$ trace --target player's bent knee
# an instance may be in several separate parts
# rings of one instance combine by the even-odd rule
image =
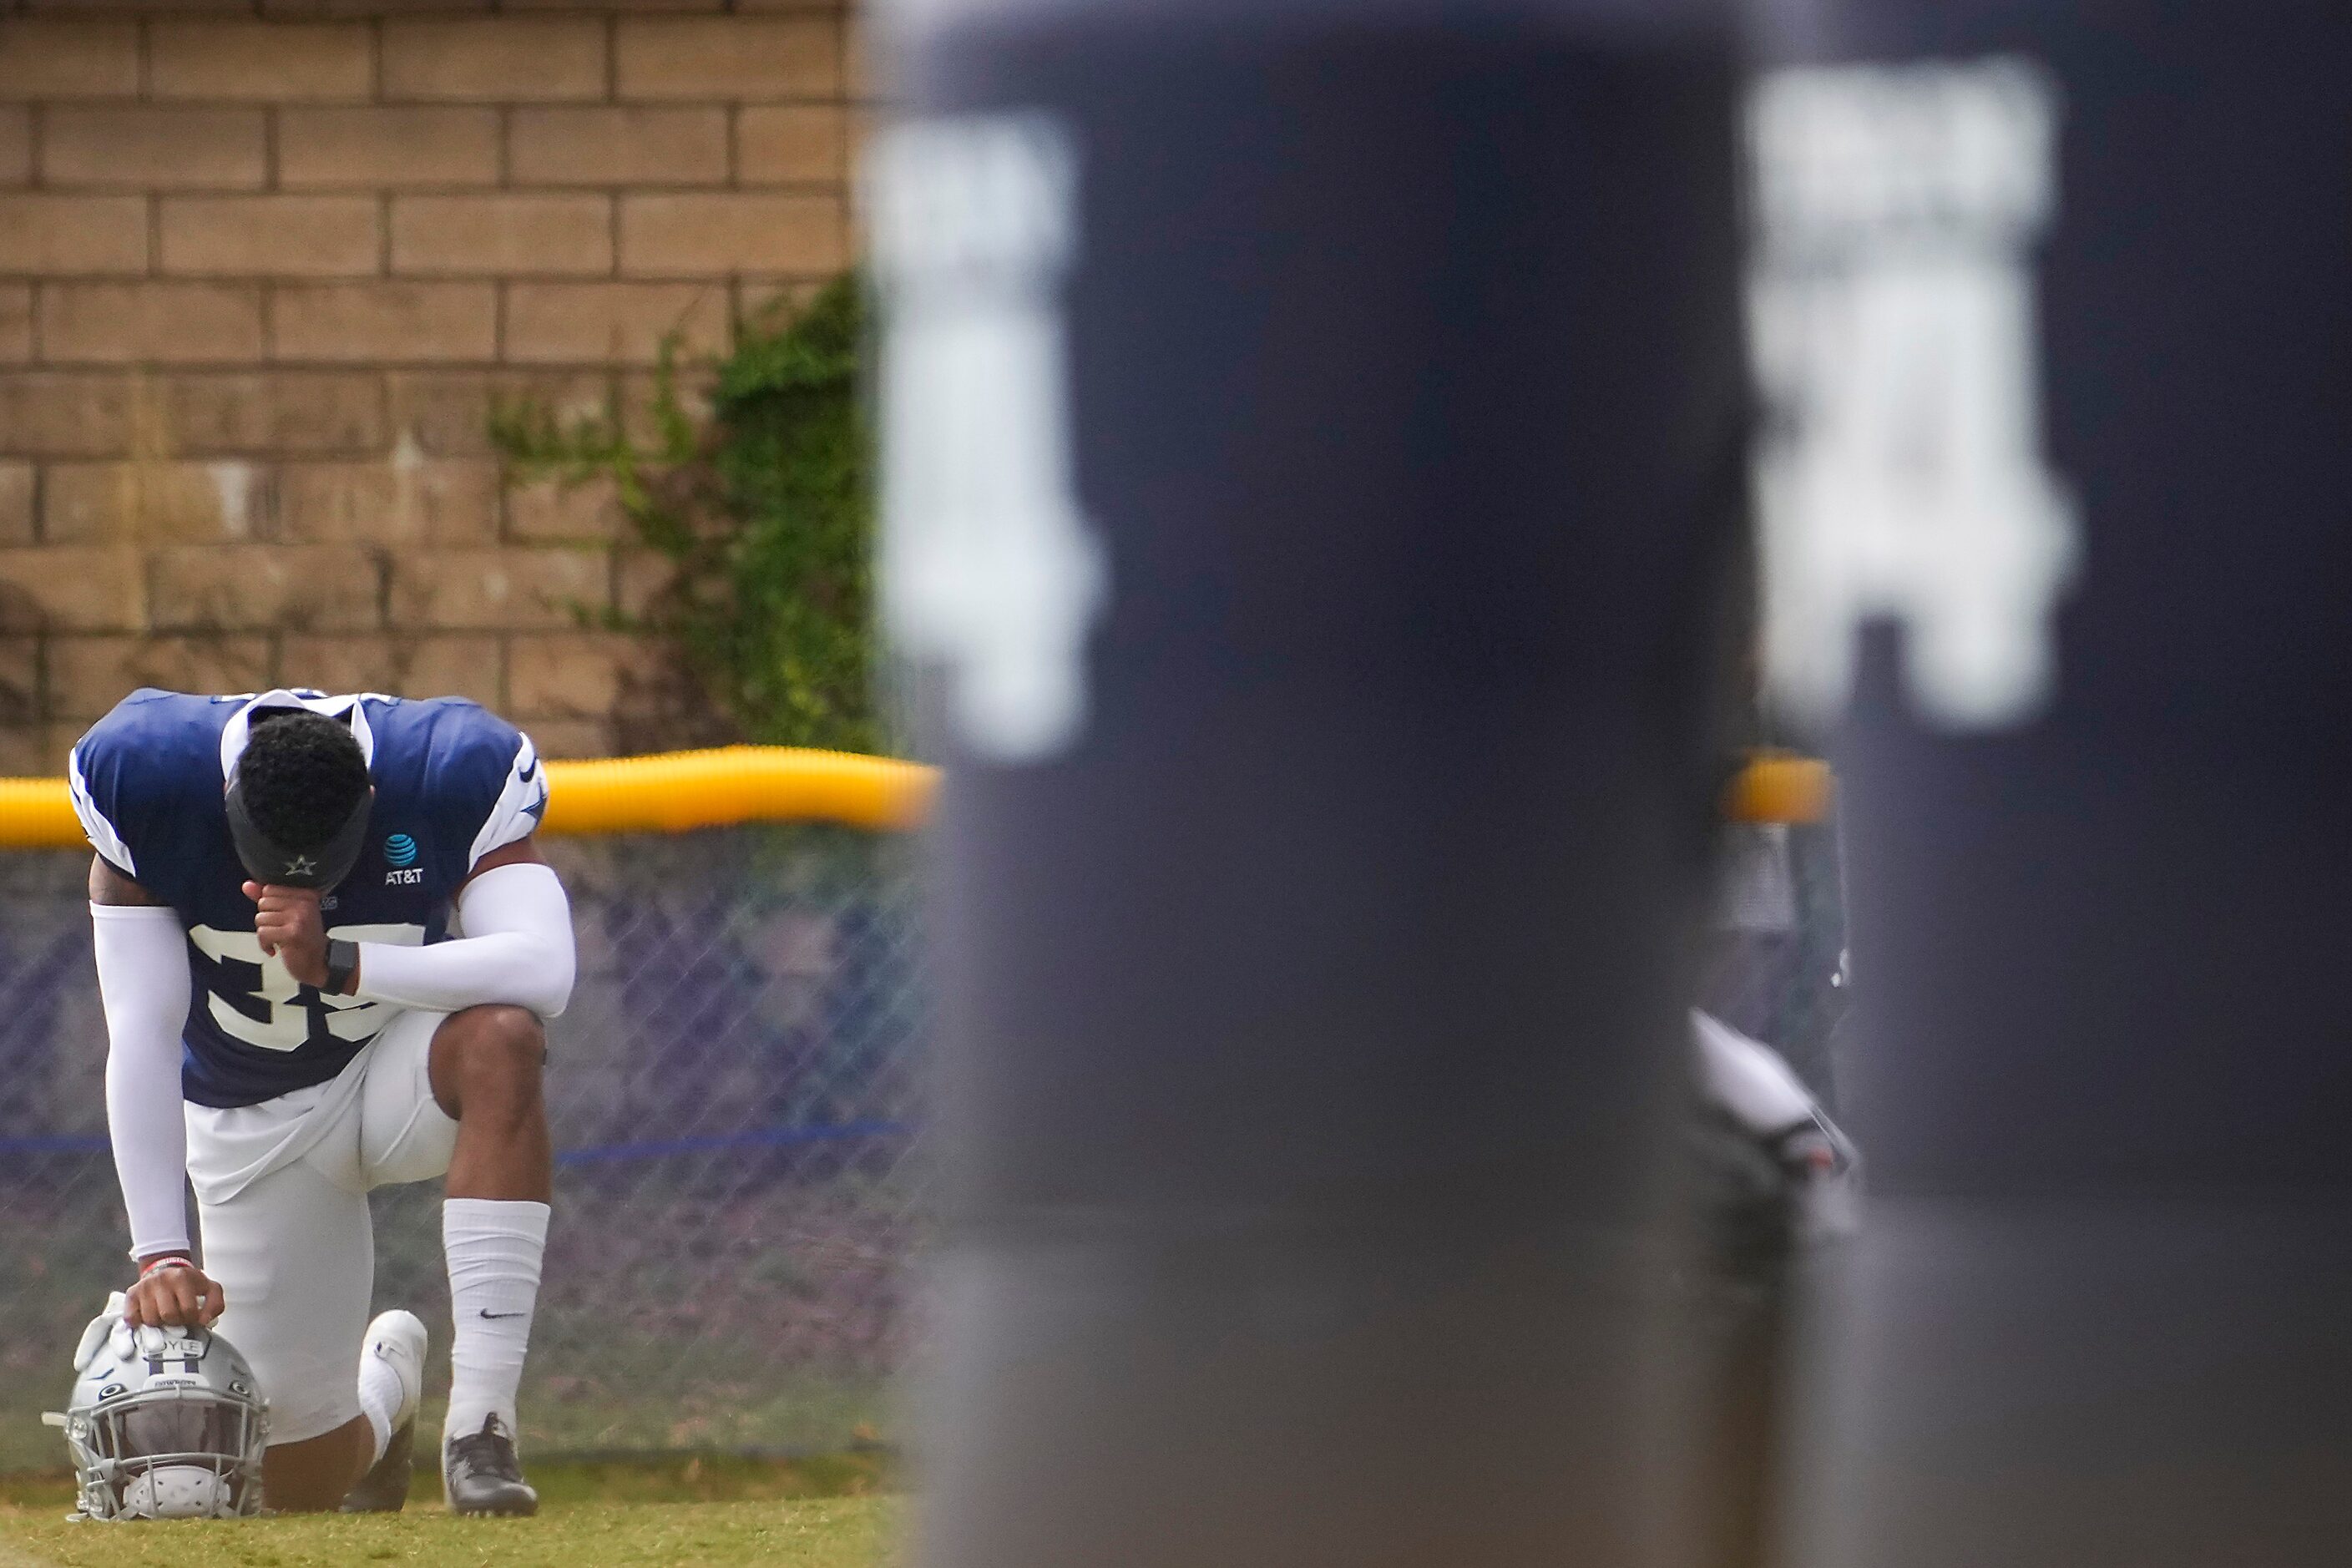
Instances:
[[[503,1100],[536,1094],[545,1055],[545,1028],[539,1017],[527,1009],[507,1005],[483,1005],[455,1013],[444,1022],[435,1042],[436,1097],[458,1101],[489,1096]],[[440,1094],[445,1081],[457,1089],[455,1097]]]
[[[461,1052],[469,1069],[509,1081],[535,1081],[545,1061],[545,1027],[538,1016],[525,1008],[506,1005],[483,1005],[455,1014],[447,1026],[462,1031]]]

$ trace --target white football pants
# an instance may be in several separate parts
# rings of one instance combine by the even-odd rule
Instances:
[[[323,1435],[360,1415],[354,1379],[373,1294],[373,1233],[367,1194],[373,1187],[432,1179],[446,1173],[458,1125],[433,1100],[428,1079],[429,1045],[446,1014],[407,1010],[397,1015],[335,1079],[252,1106],[224,1110],[188,1105],[189,1168],[198,1199],[204,1267],[226,1292],[226,1310],[215,1329],[248,1359],[269,1404],[269,1442],[288,1444]]]

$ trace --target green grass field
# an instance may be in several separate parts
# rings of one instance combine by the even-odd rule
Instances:
[[[773,1564],[777,1568],[881,1568],[894,1561],[901,1500],[869,1489],[882,1479],[878,1464],[855,1458],[792,1464],[687,1459],[667,1464],[531,1467],[544,1500],[541,1516],[528,1521],[458,1520],[445,1514],[425,1475],[404,1514],[383,1516],[307,1516],[230,1521],[141,1522],[113,1526],[68,1522],[72,1488],[64,1477],[0,1477],[0,1568],[119,1568],[126,1562],[168,1563],[174,1568],[362,1568],[379,1563],[478,1568],[653,1568],[680,1565]]]

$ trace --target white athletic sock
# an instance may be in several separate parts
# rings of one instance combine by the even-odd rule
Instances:
[[[399,1374],[389,1363],[373,1354],[362,1354],[359,1367],[357,1387],[359,1405],[373,1436],[367,1466],[371,1468],[383,1457],[392,1437],[394,1418],[397,1415],[403,1394]]]
[[[452,1197],[444,1202],[444,1234],[454,1325],[452,1347],[453,1381],[444,1439],[479,1431],[487,1415],[497,1414],[511,1435],[517,1428],[516,1399],[534,1310],[550,1210],[545,1203]]]

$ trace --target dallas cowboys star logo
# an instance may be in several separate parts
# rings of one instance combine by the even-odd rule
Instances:
[[[316,874],[317,863],[312,858],[306,856],[297,856],[290,860],[285,869],[284,876],[292,877]]]

